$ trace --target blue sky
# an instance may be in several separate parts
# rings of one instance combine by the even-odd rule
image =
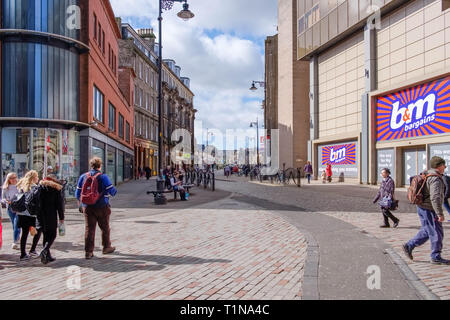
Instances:
[[[264,80],[264,41],[267,36],[276,34],[277,14],[277,0],[189,0],[190,9],[195,15],[194,19],[186,22],[175,16],[182,8],[181,3],[175,3],[172,11],[165,11],[163,17],[163,57],[175,60],[182,69],[181,74],[191,79],[191,90],[195,93],[194,106],[197,110],[196,138],[199,143],[206,142],[206,128],[214,128],[225,135],[226,130],[248,130],[250,122],[263,119],[262,101],[264,97],[264,89],[260,88],[256,93],[249,90],[252,80],[260,81]],[[158,30],[157,22],[158,0],[111,0],[115,15],[122,17],[122,21],[130,23],[135,29],[152,27],[157,36]],[[216,146],[221,149],[220,143]]]

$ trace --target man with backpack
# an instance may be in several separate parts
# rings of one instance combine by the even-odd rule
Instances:
[[[414,248],[422,245],[430,239],[431,245],[431,263],[439,265],[449,265],[450,261],[442,258],[441,253],[443,245],[443,239],[444,235],[442,223],[445,219],[443,211],[443,207],[445,188],[443,177],[444,172],[446,168],[446,164],[445,160],[439,157],[433,157],[430,162],[431,169],[423,174],[412,179],[411,186],[408,192],[408,197],[411,203],[416,204],[422,227],[417,235],[411,240],[403,245],[403,249],[406,255],[409,259],[413,260],[412,252]]]
[[[115,248],[111,246],[110,235],[110,226],[109,221],[111,213],[109,202],[109,196],[115,196],[117,191],[106,174],[101,173],[102,161],[100,158],[95,157],[90,161],[91,171],[82,175],[79,180],[76,193],[76,197],[82,205],[85,218],[86,229],[85,230],[85,245],[86,259],[92,259],[95,245],[95,233],[97,222],[102,232],[102,236],[103,254],[110,254],[114,252]]]

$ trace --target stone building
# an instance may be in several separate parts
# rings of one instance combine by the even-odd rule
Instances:
[[[163,102],[162,106],[163,114],[163,149],[160,153],[158,142],[159,117],[158,110],[158,77],[157,56],[158,45],[155,41],[155,37],[152,29],[143,29],[135,31],[129,24],[123,23],[118,18],[118,23],[122,24],[122,40],[120,40],[120,65],[132,69],[136,75],[134,93],[135,143],[135,169],[150,167],[153,174],[157,175],[158,157],[162,156],[163,167],[172,164],[171,152],[177,141],[172,141],[172,132],[177,129],[183,128],[188,130],[191,134],[189,160],[193,151],[195,110],[193,106],[193,94],[190,89],[190,78],[181,77],[181,68],[172,60],[164,60],[162,65],[163,73]]]
[[[134,121],[135,125],[134,129],[135,176],[137,173],[137,169],[148,167],[151,169],[153,175],[157,175],[158,157],[158,79],[157,56],[154,51],[155,45],[155,37],[152,29],[143,29],[136,31],[128,24],[122,23],[122,38],[119,42],[120,49],[119,64],[132,69],[136,76],[134,91]],[[117,23],[121,23],[120,18]]]
[[[190,159],[190,164],[193,165],[194,143],[194,126],[196,110],[193,105],[194,94],[190,89],[190,79],[186,77],[181,77],[181,67],[177,66],[174,60],[166,59],[163,62],[163,114],[163,130],[164,154],[163,162],[165,166],[174,164],[182,159]],[[178,160],[172,158],[172,153],[173,149],[179,142],[179,136],[171,136],[176,129],[186,129],[190,134],[190,152],[184,152],[184,154],[177,154]]]
[[[267,133],[265,138],[266,144],[265,154],[265,158],[269,157],[271,153],[271,129],[278,129],[278,35],[273,36],[269,36],[265,41],[265,90],[264,113],[264,127]],[[267,161],[263,162],[267,164]]]
[[[309,147],[309,158],[313,161],[316,175],[328,162],[332,163],[336,175],[343,174],[361,183],[376,183],[379,179],[379,172],[382,167],[389,167],[398,186],[408,185],[410,177],[426,169],[428,160],[435,155],[444,156],[450,164],[450,82],[450,12],[447,0],[355,0],[349,1],[297,0],[296,16],[298,36],[293,42],[298,45],[298,60],[310,62],[310,82],[311,132]],[[281,3],[291,2],[280,0]]]
[[[304,61],[297,60],[297,36],[298,32],[297,25],[297,0],[279,0],[278,5],[278,114],[278,122],[280,149],[280,167],[293,168],[303,167],[308,157],[307,149],[309,137],[309,63]]]

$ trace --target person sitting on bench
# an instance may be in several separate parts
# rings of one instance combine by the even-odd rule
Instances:
[[[186,201],[186,195],[185,191],[183,187],[183,183],[180,179],[180,175],[178,171],[177,170],[171,178],[170,177],[170,182],[174,192],[178,192],[180,193],[181,201]]]

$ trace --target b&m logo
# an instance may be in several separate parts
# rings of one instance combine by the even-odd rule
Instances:
[[[377,102],[377,141],[385,141],[439,134],[450,133],[450,76],[442,79],[394,93],[379,98]]]
[[[333,165],[352,165],[356,164],[356,144],[344,144],[346,145],[341,145],[327,146],[323,147],[322,154],[322,165],[327,165],[328,161]]]

